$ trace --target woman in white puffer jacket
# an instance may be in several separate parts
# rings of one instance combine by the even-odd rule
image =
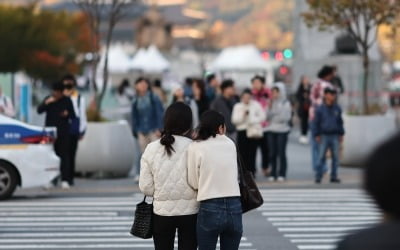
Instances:
[[[161,139],[149,144],[142,156],[140,177],[139,184],[140,190],[146,195],[154,197],[153,237],[156,250],[174,250],[175,233],[178,229],[178,249],[183,250],[197,250],[196,225],[198,209],[199,205],[197,201],[197,193],[188,183],[187,172],[187,155],[188,147],[192,141],[190,138],[192,125],[192,112],[189,106],[183,103],[178,102],[171,105],[166,111],[164,118],[164,131]]]

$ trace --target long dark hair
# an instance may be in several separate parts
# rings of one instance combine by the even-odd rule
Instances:
[[[194,86],[195,84],[199,89],[201,93],[200,97],[201,99],[206,98],[206,87],[204,81],[201,79],[194,79],[193,82]]]
[[[118,87],[117,91],[119,95],[123,95],[126,88],[130,87],[130,83],[128,79],[123,79],[121,83]]]
[[[186,136],[190,134],[192,126],[192,112],[189,106],[181,102],[177,102],[170,105],[167,109],[164,116],[164,130],[161,138],[160,143],[165,146],[166,153],[170,156],[175,151],[172,145],[175,141],[174,135]]]
[[[212,110],[211,110],[204,112],[202,116],[201,117],[197,135],[196,140],[206,140],[210,138],[211,137],[215,137],[219,133],[219,129],[221,126],[225,126],[225,120],[224,116],[217,112]]]

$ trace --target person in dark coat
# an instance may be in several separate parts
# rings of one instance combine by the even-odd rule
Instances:
[[[334,75],[331,81],[332,85],[340,92],[338,93],[342,94],[346,91],[345,90],[342,79],[338,73],[338,70],[337,65],[333,65],[332,67],[334,71]]]
[[[376,149],[366,162],[366,166],[364,176],[364,187],[369,195],[371,196],[383,212],[383,219],[380,223],[369,228],[355,233],[348,236],[338,244],[337,250],[400,250],[400,203],[398,197],[400,190],[400,159],[399,155],[400,141],[400,134],[398,134]]]
[[[324,103],[317,108],[312,126],[312,131],[316,141],[319,143],[319,159],[316,171],[316,176],[315,183],[321,183],[323,176],[325,172],[326,156],[327,151],[330,150],[332,159],[331,176],[330,183],[340,183],[340,179],[338,177],[339,157],[340,143],[342,143],[345,132],[342,116],[342,110],[336,102],[337,94],[336,90],[331,88],[326,88],[324,91]]]
[[[59,156],[60,160],[61,179],[62,181],[61,185],[63,189],[69,189],[72,182],[73,177],[71,173],[70,150],[70,121],[76,117],[72,101],[69,97],[64,96],[63,92],[64,90],[64,86],[62,82],[55,82],[52,87],[52,95],[46,97],[40,105],[38,106],[37,111],[39,114],[46,113],[45,124],[46,127],[57,127],[57,138],[54,144],[55,152]]]
[[[309,78],[306,76],[302,76],[301,79],[298,89],[296,93],[296,97],[298,104],[298,115],[301,121],[301,136],[299,140],[301,144],[307,144],[308,140],[307,136],[309,124],[309,110],[311,106],[310,91],[311,93],[311,84]]]
[[[227,136],[231,138],[232,140],[236,141],[236,126],[232,123],[231,119],[234,105],[238,102],[234,86],[234,81],[230,79],[223,81],[221,85],[221,93],[211,104],[210,109],[216,111],[220,113],[224,116],[226,123],[226,132]]]

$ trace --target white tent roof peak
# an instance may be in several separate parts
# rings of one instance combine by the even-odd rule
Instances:
[[[237,70],[241,71],[262,70],[267,70],[269,64],[262,58],[261,54],[257,48],[253,45],[243,45],[241,46],[229,47],[224,49],[218,56],[211,65],[211,70],[224,71],[233,71]]]
[[[149,73],[159,73],[167,70],[170,68],[170,64],[167,59],[163,56],[156,46],[152,45],[147,50],[143,49],[141,49],[137,52],[135,56],[131,62],[131,68],[135,70],[140,70]]]
[[[128,55],[123,49],[121,46],[111,46],[109,49],[108,61],[109,71],[113,73],[125,73],[125,72],[129,71],[131,60]],[[105,56],[105,52],[103,52],[102,55],[100,63],[100,68],[104,67]]]

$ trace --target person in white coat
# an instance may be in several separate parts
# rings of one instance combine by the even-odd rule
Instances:
[[[62,82],[64,86],[64,95],[70,98],[72,102],[76,116],[70,122],[70,171],[70,175],[72,178],[69,185],[74,185],[74,180],[76,156],[77,152],[78,146],[79,141],[82,140],[85,134],[87,127],[86,105],[85,98],[80,94],[76,88],[77,84],[76,77],[70,74],[67,74],[62,78]],[[69,188],[66,184],[64,188]]]
[[[250,89],[245,89],[241,96],[241,102],[236,104],[233,109],[232,118],[232,122],[236,127],[238,133],[237,142],[238,148],[243,160],[246,167],[250,171],[255,175],[256,171],[256,155],[258,140],[263,137],[264,131],[262,126],[262,122],[266,121],[266,113],[258,102],[252,99],[252,93]]]
[[[178,231],[178,250],[197,250],[196,225],[198,209],[199,205],[197,201],[197,191],[188,184],[188,163],[187,156],[188,148],[192,141],[190,137],[192,126],[192,112],[190,107],[180,102],[172,104],[166,111],[164,118],[164,130],[160,139],[149,144],[146,148],[141,159],[141,168],[139,182],[139,188],[145,195],[154,197],[153,241],[154,239],[155,250],[173,250],[176,231]]]

